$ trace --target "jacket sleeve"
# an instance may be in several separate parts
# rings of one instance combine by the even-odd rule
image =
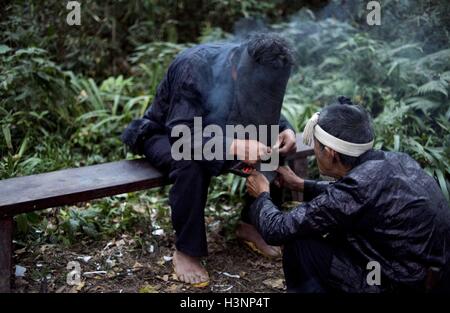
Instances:
[[[287,129],[290,129],[294,131],[295,133],[295,129],[294,128],[289,122],[283,114],[281,114],[279,123],[280,131],[281,132]]]
[[[358,192],[357,184],[351,180],[350,184],[342,182],[337,182],[331,185],[321,194],[310,202],[304,203],[288,212],[282,212],[278,208],[272,201],[268,193],[262,193],[253,203],[250,209],[250,218],[266,242],[272,245],[280,245],[287,241],[299,237],[313,235],[321,235],[341,229],[349,229],[358,213],[366,204],[366,200],[361,198]]]
[[[304,189],[303,191],[304,201],[310,201],[319,195],[326,190],[326,189],[330,184],[330,182],[326,181],[306,180],[304,180]]]

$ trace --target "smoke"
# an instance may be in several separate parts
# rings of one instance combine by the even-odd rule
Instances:
[[[231,41],[238,42],[244,40],[251,34],[260,32],[264,33],[274,31],[278,32],[283,36],[290,39],[295,45],[298,41],[314,37],[321,37],[324,31],[322,23],[335,23],[340,25],[345,24],[345,28],[348,34],[366,33],[375,39],[392,43],[398,41],[402,43],[409,42],[421,43],[425,53],[431,53],[448,47],[448,35],[450,31],[450,1],[418,0],[388,1],[380,1],[382,22],[380,26],[369,26],[366,19],[369,12],[367,8],[368,0],[332,0],[320,7],[305,7],[291,17],[288,23],[269,25],[266,21],[256,18],[241,19],[235,23],[234,32]],[[302,63],[303,51],[298,51],[297,56],[300,63]],[[336,32],[335,37],[335,43],[339,43],[342,36]]]
[[[368,1],[360,0],[334,0],[319,8],[312,8],[305,7],[295,14],[286,23],[270,24],[264,20],[256,18],[242,19],[236,22],[233,34],[219,43],[229,45],[229,52],[216,60],[212,72],[217,83],[209,93],[209,99],[211,122],[219,122],[232,108],[223,104],[233,97],[233,81],[230,75],[224,74],[224,69],[229,73],[230,69],[226,66],[233,54],[239,50],[239,46],[253,34],[275,32],[290,42],[294,52],[296,64],[287,93],[288,102],[294,102],[295,107],[305,107],[314,103],[322,104],[332,101],[337,95],[347,95],[351,97],[364,97],[356,101],[366,100],[372,103],[371,112],[375,117],[383,108],[377,106],[378,101],[361,89],[372,80],[374,85],[388,82],[384,76],[387,71],[380,71],[380,50],[414,43],[413,48],[396,52],[397,57],[414,58],[448,47],[449,15],[450,3],[440,3],[438,11],[433,1],[425,0],[381,1],[381,26],[368,26],[366,19],[369,11],[366,7]],[[322,82],[332,80],[333,72],[341,72],[331,84]],[[339,50],[348,52],[349,56],[335,55]],[[351,72],[352,80],[347,80],[345,74]],[[399,96],[405,90],[396,90]],[[367,49],[373,49],[367,56]],[[294,118],[289,119],[295,124]],[[371,60],[370,53],[374,55]]]

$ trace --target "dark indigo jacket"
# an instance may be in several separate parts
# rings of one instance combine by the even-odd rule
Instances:
[[[231,55],[239,48],[239,44],[208,44],[193,47],[184,51],[176,57],[169,67],[168,71],[158,87],[156,95],[152,103],[146,111],[143,117],[132,121],[122,135],[122,141],[129,146],[134,153],[143,154],[143,142],[155,134],[171,134],[172,128],[181,124],[186,125],[192,129],[194,125],[194,117],[203,117],[203,127],[210,124],[216,124],[222,127],[227,124],[231,111],[237,109],[235,105],[234,84],[231,73]],[[280,132],[288,128],[294,129],[284,117],[279,115]],[[214,162],[212,173],[218,175],[224,162]]]
[[[331,283],[341,290],[357,292],[374,290],[366,282],[366,274],[370,271],[364,271],[369,260],[380,262],[382,275],[392,282],[409,286],[421,286],[430,267],[448,269],[450,257],[450,208],[435,180],[422,169],[419,164],[406,154],[371,150],[361,156],[361,163],[350,171],[346,176],[330,184],[310,182],[305,183],[305,199],[310,201],[304,203],[287,213],[281,212],[273,203],[268,193],[261,194],[252,205],[250,214],[253,222],[261,233],[266,242],[273,245],[281,245],[297,238],[306,238],[310,236],[323,236],[346,248],[353,261],[334,257],[330,267]]]

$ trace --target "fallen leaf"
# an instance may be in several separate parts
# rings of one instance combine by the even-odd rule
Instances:
[[[82,281],[81,283],[76,286],[75,287],[77,291],[81,291],[84,287],[85,286],[85,282]]]
[[[218,273],[231,278],[235,278],[240,279],[240,276],[236,274],[231,274],[227,272],[218,272]]]
[[[204,281],[206,282],[203,282],[192,284],[193,287],[198,288],[204,288],[208,286],[209,286],[209,281]]]
[[[133,271],[137,271],[143,268],[145,268],[143,267],[145,266],[140,263],[136,261],[132,268]]]
[[[212,287],[212,291],[217,292],[225,292],[230,290],[235,286],[229,285],[215,285]]]
[[[15,250],[15,254],[18,254],[16,255],[22,254],[26,252],[26,248],[23,248]]]
[[[276,289],[284,289],[284,280],[280,278],[270,278],[272,279],[267,279],[263,281],[263,284],[269,287]]]
[[[171,293],[176,293],[180,291],[182,287],[182,285],[174,284],[171,285],[165,289],[166,292]]]
[[[106,261],[106,263],[110,269],[111,268],[114,267],[116,265],[116,261],[112,259],[108,258]]]
[[[163,236],[164,234],[164,230],[162,229],[156,229],[158,230],[154,230],[152,233],[153,235],[158,236]]]
[[[142,287],[139,289],[139,293],[156,293],[158,292],[156,287],[148,284],[146,284],[146,285]]]
[[[79,260],[83,260],[83,262],[88,263],[89,261],[92,257],[93,256],[80,256],[76,258]]]
[[[116,242],[116,246],[119,247],[125,245],[125,240],[122,239]]]
[[[53,244],[46,244],[42,245],[39,249],[40,253],[44,254],[46,251],[51,249],[54,248],[55,245]]]
[[[84,283],[83,281],[78,284],[72,287],[69,291],[69,293],[77,293],[82,290],[85,285],[85,281]]]
[[[84,271],[83,276],[88,277],[92,277],[98,275],[105,275],[108,273],[105,271],[93,271],[89,272],[85,272]]]

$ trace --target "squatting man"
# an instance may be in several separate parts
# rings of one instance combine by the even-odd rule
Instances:
[[[280,113],[286,88],[293,64],[292,54],[286,42],[274,34],[257,34],[242,43],[228,43],[199,45],[181,52],[172,62],[158,88],[154,99],[142,118],[133,120],[122,135],[122,140],[135,153],[145,155],[149,162],[167,174],[172,185],[169,194],[172,222],[176,237],[173,259],[174,270],[179,280],[197,286],[206,286],[210,277],[199,259],[207,255],[207,243],[205,230],[204,211],[211,178],[225,172],[241,161],[252,165],[271,155],[286,155],[295,151],[295,133],[292,127]],[[237,237],[249,246],[267,256],[281,258],[281,248],[268,245],[250,222],[248,212],[249,204],[242,211],[242,219],[236,230]],[[219,136],[206,136],[195,129],[194,121],[200,117],[204,128],[216,124],[223,130],[221,140],[223,156],[212,159],[202,157],[202,153],[213,138],[216,143]],[[258,130],[261,125],[269,126],[266,134],[257,134],[258,139],[238,134],[229,139],[226,125],[255,126]],[[180,141],[180,125],[190,128],[190,145],[181,145],[180,154],[193,156],[180,158],[172,153],[172,147]],[[276,131],[272,133],[273,125],[277,126]]]
[[[288,292],[327,292],[334,291],[357,292],[450,292],[450,208],[435,180],[430,176],[410,157],[404,153],[386,152],[373,149],[374,133],[369,114],[359,105],[353,105],[349,98],[340,97],[338,103],[327,106],[313,116],[304,129],[304,139],[307,144],[314,144],[314,151],[320,173],[336,179],[334,183],[306,180],[297,176],[287,167],[279,167],[277,183],[292,190],[304,192],[305,202],[288,212],[281,212],[272,200],[267,179],[255,170],[247,180],[248,192],[256,198],[250,209],[250,219],[268,244],[283,245],[283,266]],[[380,263],[381,279],[379,284],[368,284],[366,265],[374,261]]]

